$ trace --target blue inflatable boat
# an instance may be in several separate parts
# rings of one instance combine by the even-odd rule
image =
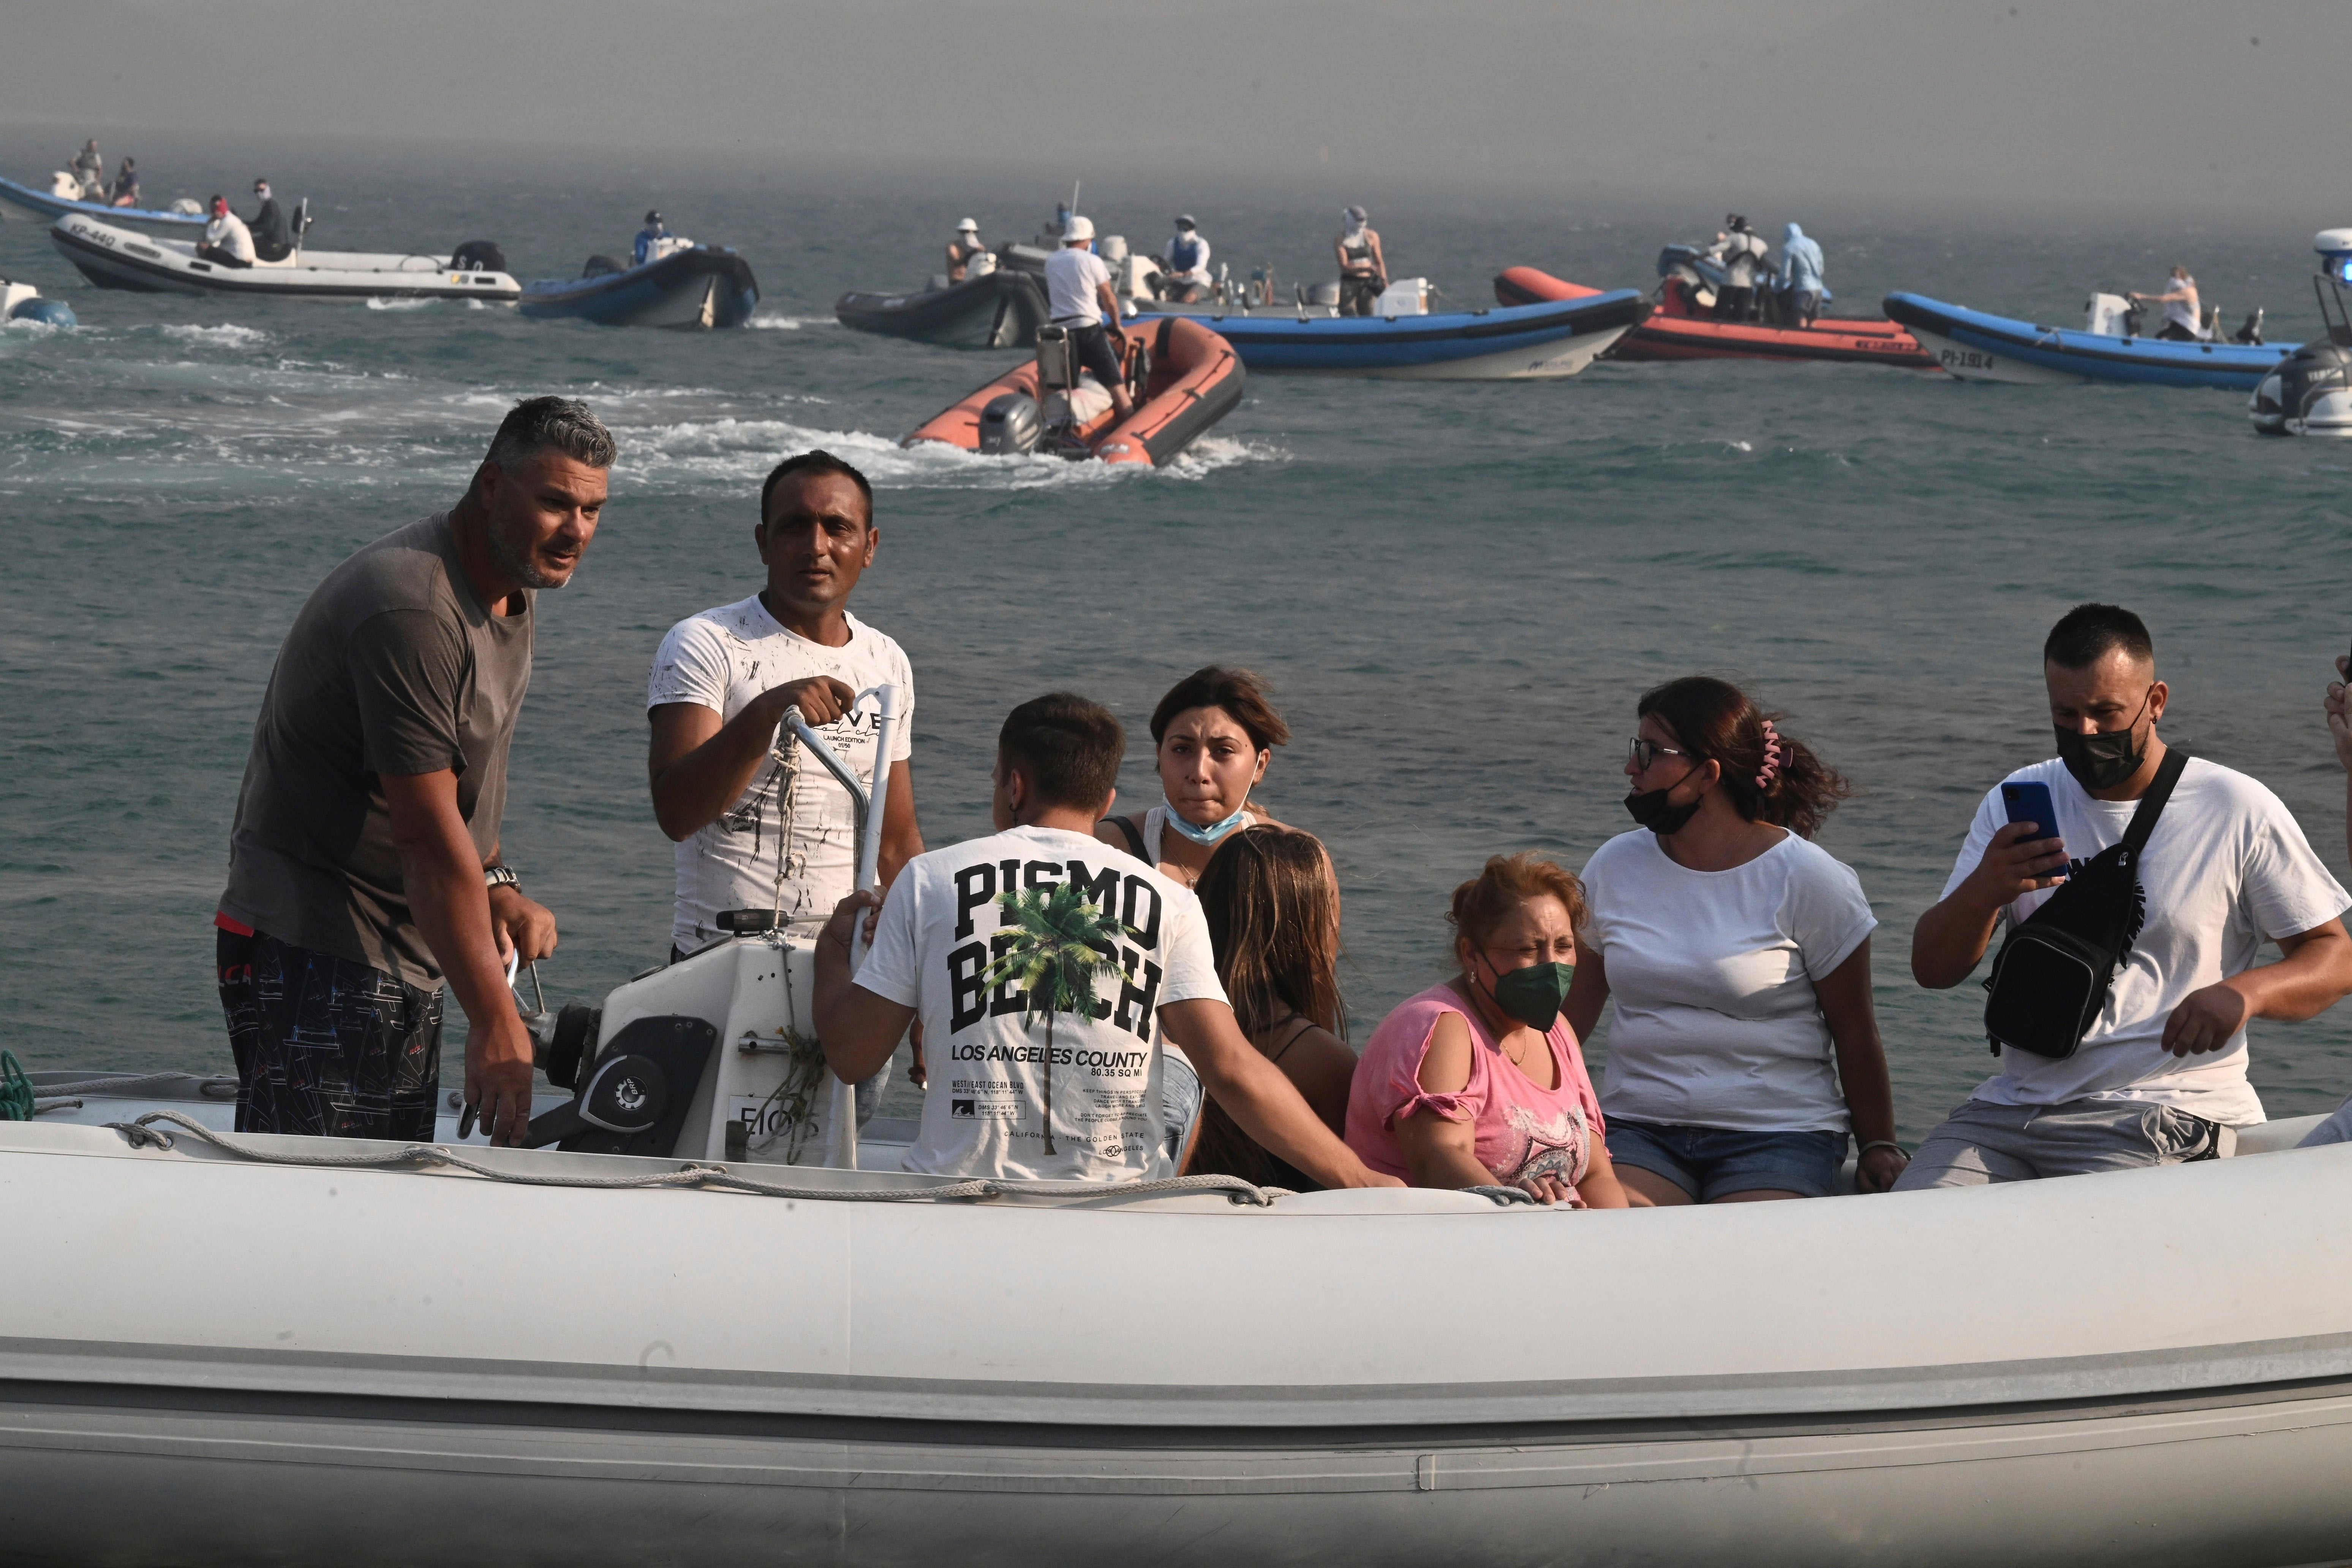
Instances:
[[[1884,300],[1885,315],[1911,331],[1927,354],[1943,369],[1962,379],[2031,384],[2114,381],[2179,386],[2207,386],[2250,393],[2298,345],[2179,341],[2120,336],[2046,326],[1973,310],[1914,294],[1895,292]]]
[[[1622,289],[1566,300],[1475,310],[1387,317],[1349,317],[1262,309],[1255,312],[1223,314],[1138,302],[1138,315],[1182,314],[1200,321],[1228,341],[1249,372],[1304,373],[1397,379],[1465,380],[1558,378],[1577,374],[1648,315],[1652,306],[1640,290]]]
[[[730,248],[693,245],[630,268],[604,256],[592,257],[578,279],[542,279],[525,285],[517,305],[520,313],[528,317],[579,319],[604,325],[634,325],[691,329],[738,327],[748,321],[760,296],[757,285],[746,260]]]
[[[0,177],[0,216],[9,207],[44,222],[76,214],[112,224],[129,225],[173,232],[203,230],[208,223],[206,216],[153,209],[118,207],[58,196]]]

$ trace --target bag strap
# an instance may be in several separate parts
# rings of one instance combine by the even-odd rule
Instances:
[[[1144,839],[1131,821],[1125,815],[1100,819],[1108,823],[1118,830],[1127,841],[1133,857],[1139,859],[1146,858]]]
[[[2122,839],[2136,858],[2143,853],[2153,830],[2189,759],[2189,754],[2176,747],[2170,747],[2147,791],[2140,799]]]

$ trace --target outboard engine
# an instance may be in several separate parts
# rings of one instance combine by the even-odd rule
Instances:
[[[2352,437],[2352,304],[2347,304],[2346,286],[2352,283],[2352,227],[2320,231],[2314,242],[2322,262],[2314,284],[2326,336],[2303,343],[2262,381],[2250,401],[2249,415],[2258,433]]]
[[[2137,329],[2142,314],[2141,309],[2124,297],[2110,293],[2095,292],[2085,304],[2085,331],[2091,334],[2120,338],[2137,336]]]
[[[456,247],[451,256],[451,268],[462,272],[503,272],[507,270],[507,260],[500,247],[493,241],[477,239],[467,241]]]
[[[983,455],[1025,455],[1034,450],[1044,433],[1044,419],[1037,401],[1021,393],[1003,393],[991,401],[981,412],[977,449]]]

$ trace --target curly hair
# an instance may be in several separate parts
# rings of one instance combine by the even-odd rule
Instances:
[[[1738,687],[1712,677],[1690,676],[1667,682],[1643,694],[1637,705],[1637,716],[1657,718],[1695,761],[1714,760],[1721,765],[1721,784],[1736,809],[1748,821],[1764,821],[1811,840],[1832,811],[1853,793],[1851,784],[1802,742],[1777,731],[1780,713],[1764,711]]]
[[[1530,852],[1489,858],[1479,874],[1459,885],[1454,891],[1447,919],[1458,939],[1467,939],[1475,947],[1484,947],[1498,927],[1523,905],[1546,896],[1557,899],[1567,913],[1572,929],[1581,931],[1586,923],[1588,910],[1580,879],[1552,860]]]

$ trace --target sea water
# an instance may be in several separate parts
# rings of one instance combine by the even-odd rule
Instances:
[[[1359,1039],[1392,1003],[1447,973],[1446,898],[1491,853],[1534,848],[1575,867],[1627,821],[1620,767],[1642,689],[1694,670],[1738,679],[1856,786],[1820,841],[1857,870],[1876,910],[1875,993],[1906,1137],[1926,1130],[1988,1069],[1976,985],[1927,994],[1908,978],[1909,929],[1937,894],[1979,795],[2007,771],[2052,752],[2037,649],[2051,621],[2080,599],[2117,600],[2148,619],[2172,693],[2165,735],[2279,792],[2329,866],[2345,874],[2344,786],[2318,705],[2352,621],[2341,583],[2352,447],[2253,437],[2240,394],[2116,386],[1995,387],[1873,366],[1608,363],[1565,383],[1447,384],[1255,376],[1243,405],[1180,463],[1155,472],[898,448],[899,437],[1011,363],[845,331],[828,310],[839,291],[919,285],[962,216],[992,242],[1031,238],[1066,187],[1049,176],[747,174],[731,189],[710,169],[436,166],[433,153],[202,170],[200,149],[140,156],[199,197],[270,174],[284,201],[311,195],[320,247],[405,251],[495,238],[520,278],[575,276],[591,252],[621,255],[649,205],[682,233],[743,250],[763,290],[750,330],[697,335],[530,321],[505,309],[218,300],[92,290],[27,222],[0,226],[0,269],[73,305],[80,331],[0,330],[0,1041],[32,1067],[226,1068],[209,929],[252,721],[279,637],[320,576],[364,542],[456,500],[506,407],[544,391],[585,397],[620,439],[610,506],[574,586],[541,599],[536,671],[514,749],[504,852],[563,933],[543,978],[562,999],[595,999],[667,950],[673,857],[646,802],[643,696],[650,654],[673,621],[754,591],[756,484],[781,456],[824,445],[873,476],[882,542],[854,609],[905,646],[917,675],[913,779],[930,844],[985,832],[992,737],[1009,706],[1054,688],[1100,699],[1130,726],[1122,807],[1158,799],[1145,721],[1170,683],[1213,660],[1260,670],[1294,729],[1258,798],[1329,844],[1345,887],[1346,991]],[[2072,326],[2092,289],[2153,289],[2182,260],[2230,321],[2266,304],[2273,341],[2313,332],[2308,238],[2336,210],[2229,225],[1802,210],[1757,214],[1769,236],[1790,216],[1823,239],[1838,311],[1869,314],[1895,288]],[[1197,185],[1168,181],[1087,191],[1098,228],[1155,249],[1173,212],[1190,210],[1237,275],[1271,261],[1280,288],[1328,277],[1340,204],[1366,200],[1397,272],[1430,276],[1456,307],[1487,305],[1492,273],[1525,262],[1593,285],[1650,287],[1661,243],[1711,236],[1717,208],[1643,202]],[[2321,1110],[2352,1091],[2352,1009],[2308,1024],[2254,1026],[2253,1077],[2273,1115]],[[45,170],[53,148],[0,136],[12,176]]]

